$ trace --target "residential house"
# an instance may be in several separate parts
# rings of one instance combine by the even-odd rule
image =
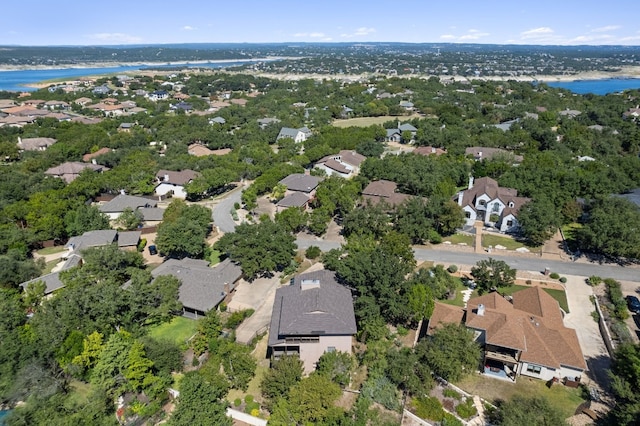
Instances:
[[[380,203],[383,203],[393,208],[403,203],[412,197],[409,195],[396,192],[397,190],[397,184],[394,182],[386,180],[378,180],[370,183],[363,189],[362,194],[364,201],[376,205]]]
[[[164,100],[168,99],[169,95],[168,91],[162,90],[157,90],[148,94],[148,99],[152,101],[157,101]]]
[[[638,119],[639,116],[640,118],[640,106],[636,106],[635,108],[631,108],[627,110],[627,111],[623,113],[623,118],[633,119],[634,120]]]
[[[290,128],[286,127],[282,127],[276,139],[276,143],[279,139],[288,138],[293,139],[296,143],[300,143],[305,141],[310,135],[310,130],[305,127],[297,129]]]
[[[162,196],[172,192],[172,197],[185,199],[187,196],[184,186],[196,178],[201,175],[193,170],[174,171],[164,170],[160,170],[156,175],[156,179],[158,183],[155,189],[155,194]]]
[[[268,118],[257,119],[258,124],[261,129],[265,129],[268,125],[275,123],[279,123],[280,121],[279,119],[271,117],[266,117]]]
[[[108,86],[104,85],[102,85],[93,88],[92,93],[98,95],[105,95],[110,93],[111,91]]]
[[[565,110],[561,111],[560,110],[558,114],[565,117],[574,118],[582,114],[582,112],[577,110],[572,110],[568,108]]]
[[[403,140],[403,132],[410,132],[412,141],[414,139],[417,133],[417,129],[409,123],[398,123],[398,127],[391,129],[386,129],[386,134],[385,141],[390,142],[403,142],[407,143],[411,141],[409,140]]]
[[[170,105],[170,109],[176,111],[180,110],[185,112],[189,112],[193,110],[193,108],[192,104],[185,102],[181,101],[176,104],[172,104]]]
[[[157,207],[157,201],[147,198],[122,194],[121,194],[99,207],[99,210],[107,215],[110,220],[117,220],[120,214],[128,208],[135,211],[135,210],[145,208]]]
[[[519,119],[515,119],[496,124],[492,126],[494,127],[501,130],[505,132],[511,129],[512,125],[520,121]]]
[[[415,148],[412,152],[415,154],[419,155],[430,156],[432,155],[439,156],[447,153],[446,149],[430,146],[422,146]]]
[[[524,160],[522,156],[513,154],[511,151],[503,150],[505,149],[486,147],[475,146],[473,147],[469,147],[465,149],[465,155],[473,157],[476,161],[480,161],[486,159],[492,159],[495,157],[511,157],[515,163],[520,163]]]
[[[208,311],[214,309],[223,301],[229,301],[232,293],[235,289],[242,275],[241,267],[234,263],[228,258],[212,268],[207,261],[186,258],[184,259],[169,259],[153,270],[151,273],[154,278],[161,276],[171,275],[179,279],[181,283],[179,290],[179,300],[183,306],[183,316],[195,319],[205,316]]]
[[[118,127],[117,131],[119,132],[130,133],[133,128],[136,124],[134,123],[121,123]]]
[[[66,257],[76,254],[80,255],[82,250],[93,247],[97,247],[106,246],[117,242],[118,236],[118,231],[110,229],[108,230],[98,230],[88,231],[79,236],[71,237],[67,242],[66,247],[68,250]]]
[[[227,122],[226,121],[223,117],[217,116],[210,119],[209,122],[210,125],[218,124],[223,125]]]
[[[519,197],[516,189],[499,187],[497,182],[489,177],[485,177],[474,180],[472,176],[469,180],[468,189],[460,192],[452,198],[462,207],[465,213],[466,221],[466,226],[473,226],[476,220],[481,220],[488,226],[494,226],[502,232],[515,232],[520,228],[517,219],[517,214],[521,207],[532,199],[524,197]]]
[[[51,101],[46,101],[44,104],[45,107],[49,109],[68,109],[70,105],[66,102],[57,100],[49,100]]]
[[[64,261],[61,266],[56,266],[54,269],[55,271],[19,284],[23,291],[27,291],[30,284],[38,282],[44,283],[45,285],[44,295],[47,296],[66,286],[60,279],[60,273],[73,267],[82,265],[82,257],[77,254],[73,254]]]
[[[483,348],[482,370],[485,374],[515,380],[519,376],[526,376],[548,381],[553,379],[579,382],[582,374],[587,368],[575,330],[564,327],[563,315],[557,301],[538,285],[513,293],[511,302],[495,291],[469,300],[465,309],[437,302],[428,324],[427,335],[432,335],[442,324],[449,323],[464,324],[475,332],[475,339]]]
[[[103,172],[109,170],[109,168],[101,165],[89,163],[75,162],[67,162],[58,166],[52,167],[44,172],[47,175],[63,179],[67,183],[69,183],[76,179],[84,170],[92,170],[96,172]]]
[[[414,107],[414,105],[412,102],[408,101],[401,101],[399,104],[399,106],[407,111],[413,111]]]
[[[20,150],[27,151],[44,151],[50,146],[57,142],[57,140],[52,138],[41,137],[33,138],[24,138],[18,137],[17,145]]]
[[[348,178],[358,174],[362,163],[366,158],[366,157],[352,150],[342,150],[337,154],[327,156],[316,162],[314,167],[325,171],[328,176],[335,175],[342,177]]]
[[[289,285],[278,288],[275,297],[270,325],[268,346],[271,359],[277,359],[284,355],[297,354],[303,362],[305,373],[311,373],[315,368],[317,362],[323,353],[336,351],[352,353],[352,338],[357,332],[351,292],[336,281],[335,272],[321,270],[296,276]]]
[[[294,192],[300,192],[312,195],[322,179],[321,177],[313,176],[306,174],[295,173],[297,174],[292,174],[286,177],[279,182],[287,187],[287,191]]]
[[[163,220],[165,209],[161,208],[153,207],[141,207],[136,210],[142,214],[143,224],[145,226],[151,227],[159,225]]]
[[[126,251],[137,251],[138,246],[140,242],[141,236],[141,231],[119,231],[117,237],[117,241],[119,249]]]
[[[276,204],[276,208],[277,212],[284,210],[291,207],[299,208],[305,211],[311,198],[303,192],[293,192],[283,198]]]

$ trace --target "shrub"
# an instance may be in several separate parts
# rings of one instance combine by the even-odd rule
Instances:
[[[254,312],[253,308],[245,310],[234,312],[230,315],[225,324],[225,328],[232,329],[236,329],[244,319],[250,317]]]
[[[305,252],[305,256],[309,259],[314,259],[318,258],[321,254],[321,250],[319,247],[315,246],[309,246]]]
[[[565,277],[560,277],[559,280],[561,283],[565,283],[567,282],[567,278]]]
[[[457,266],[452,264],[447,269],[448,272],[450,273],[454,273],[458,271],[458,267]]]
[[[430,230],[428,234],[428,239],[430,243],[434,244],[438,244],[442,243],[442,236],[439,234],[434,230]]]
[[[245,413],[250,414],[253,412],[257,412],[259,415],[260,405],[256,402],[250,402],[252,403],[247,403],[247,405],[245,407]]]
[[[597,311],[598,310],[595,310],[591,312],[591,315],[595,322],[599,323],[600,317],[600,316]]]
[[[249,414],[254,417],[259,417],[260,415],[260,410],[258,409],[252,409]]]
[[[408,335],[409,331],[408,329],[401,325],[398,325],[397,327],[397,331],[398,335],[403,337]]]
[[[225,302],[221,302],[219,305],[219,310],[222,312],[226,312],[227,310],[227,304]]]
[[[234,401],[234,406],[237,407],[241,405],[242,401],[240,398],[236,398]]]
[[[244,399],[245,403],[250,404],[254,401],[254,399],[253,395],[249,394],[247,395],[246,395]]]
[[[440,424],[442,426],[463,426],[464,424],[454,416],[453,415],[449,413],[445,413],[443,420]]]
[[[558,279],[559,278],[559,274],[555,272],[553,272],[550,274],[550,278],[554,279]]]
[[[414,399],[413,403],[415,410],[416,415],[422,418],[432,420],[438,422],[442,421],[445,413],[441,404],[437,398],[433,397],[420,397],[415,399]]]
[[[397,388],[387,377],[383,376],[373,378],[369,378],[362,386],[361,395],[380,404],[390,410],[398,410],[400,406]]]
[[[525,283],[528,285],[532,285],[532,280],[528,279]]]
[[[607,290],[607,294],[610,301],[613,306],[612,314],[619,320],[624,321],[629,317],[629,312],[622,292],[620,283],[613,279],[608,278],[604,280]]]
[[[456,413],[461,417],[466,419],[471,417],[477,414],[477,410],[475,407],[471,398],[469,398],[463,403],[461,403],[456,406]]]
[[[146,246],[147,244],[147,240],[142,238],[138,244],[137,249],[138,252],[142,252]]]
[[[593,275],[594,276],[590,276],[587,280],[587,284],[588,284],[591,286],[595,286],[599,285],[603,281],[601,277]]]
[[[452,389],[446,388],[448,389],[444,389],[443,394],[444,396],[448,398],[452,398],[458,400],[460,400],[462,396],[456,391]]]
[[[236,210],[240,209],[240,204],[239,202],[235,202],[234,205],[234,209]]]

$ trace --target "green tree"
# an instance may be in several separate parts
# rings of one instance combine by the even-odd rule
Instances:
[[[138,209],[134,210],[127,206],[119,216],[116,222],[119,226],[126,230],[133,230],[138,228],[142,224],[143,220],[142,214]]]
[[[350,382],[350,376],[351,372],[354,367],[354,359],[349,353],[337,351],[323,353],[317,362],[316,373],[324,376],[333,382],[343,387],[347,386]]]
[[[199,258],[203,256],[205,249],[205,240],[208,230],[197,223],[185,217],[181,217],[174,221],[164,222],[158,226],[156,240],[155,240],[159,253],[166,256],[174,258],[182,258],[186,257]]]
[[[291,388],[286,399],[282,398],[276,402],[270,421],[275,425],[306,424],[330,424],[331,420],[335,420],[342,415],[342,410],[334,406],[335,402],[341,394],[340,387],[325,377],[317,374],[314,374],[302,380]]]
[[[520,395],[514,395],[512,399],[501,404],[496,415],[495,424],[501,426],[519,426],[524,424],[534,426],[566,425],[567,424],[561,413],[549,403],[548,399],[538,396],[529,397]],[[636,424],[634,422],[626,424]],[[615,423],[619,425],[625,423]]]
[[[271,404],[278,398],[284,395],[287,395],[292,386],[296,384],[301,380],[304,370],[303,363],[298,356],[289,355],[291,356],[283,356],[277,360],[273,361],[271,369],[266,372],[260,386],[262,394]]]
[[[296,233],[301,231],[306,226],[308,219],[308,214],[301,209],[294,207],[290,207],[275,214],[275,223],[283,227],[290,232]]]
[[[281,183],[277,183],[273,188],[271,192],[271,198],[276,201],[283,199],[287,190],[287,186]]]
[[[490,258],[489,259],[479,261],[471,270],[471,274],[474,278],[477,284],[479,292],[485,292],[508,286],[513,285],[516,275],[516,270],[509,267],[506,262]]]
[[[417,283],[410,287],[408,294],[408,305],[412,315],[413,321],[418,322],[431,316],[435,305],[433,294],[430,288],[423,284]]]
[[[233,424],[232,419],[226,416],[226,404],[222,399],[228,389],[223,387],[215,386],[205,380],[203,376],[197,372],[191,372],[186,374],[181,381],[180,394],[176,407],[168,423],[171,426],[188,426],[212,424],[210,425],[230,426]]]
[[[429,337],[419,342],[416,351],[421,362],[426,363],[433,371],[437,375],[449,381],[457,381],[476,370],[479,365],[481,357],[481,348],[475,341],[473,332],[462,325],[449,323],[441,326]]]
[[[109,218],[96,207],[94,206],[83,204],[76,209],[67,212],[64,217],[65,227],[66,231],[69,236],[74,236],[81,235],[86,232],[93,230],[110,229]]]
[[[206,314],[198,323],[197,332],[191,343],[193,349],[196,356],[199,356],[208,350],[211,342],[219,337],[222,331],[222,322],[218,313],[216,310],[209,310]]]
[[[560,225],[560,216],[551,202],[547,199],[542,198],[538,198],[522,206],[518,214],[518,221],[521,227],[523,235],[526,239],[536,246],[541,245],[547,240],[552,237]]]
[[[295,239],[285,228],[269,219],[256,224],[242,224],[237,227],[235,232],[226,234],[216,242],[214,247],[227,255],[241,266],[243,272],[250,280],[262,275],[268,275],[275,271],[280,271],[290,265],[295,253]]]
[[[632,425],[637,424],[640,419],[640,345],[624,344],[617,348],[615,357],[613,360],[609,376],[611,380],[611,389],[616,402],[616,407],[608,413],[608,417],[612,424],[621,425]]]

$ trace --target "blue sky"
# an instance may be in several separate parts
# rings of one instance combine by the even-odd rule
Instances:
[[[0,9],[0,45],[87,45],[225,42],[426,42],[566,45],[587,44],[596,45],[605,44],[640,45],[640,0],[531,0],[526,2],[515,0],[461,0],[441,1],[419,0],[390,1],[384,0],[322,0],[275,1],[263,0],[105,0],[33,0],[25,4],[7,0]]]

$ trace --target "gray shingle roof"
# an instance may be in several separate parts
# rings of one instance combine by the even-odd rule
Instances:
[[[142,215],[144,221],[162,221],[165,209],[161,208],[153,207],[147,208],[139,208],[138,210]]]
[[[229,259],[222,262],[214,268],[210,268],[205,260],[181,259],[169,259],[152,271],[152,277],[167,275],[172,275],[179,279],[182,283],[179,290],[179,299],[185,308],[206,312],[216,307],[225,298],[225,283],[228,283],[230,289],[234,289],[234,284],[242,275],[241,268]]]
[[[117,234],[117,230],[95,230],[86,232],[83,235],[70,238],[67,244],[67,247],[71,247],[75,252],[91,247],[103,246],[111,244],[116,240]]]
[[[117,196],[117,197],[103,205],[99,208],[102,213],[116,213],[124,211],[127,207],[135,210],[141,207],[157,207],[157,201],[146,198],[121,194]]]
[[[288,138],[295,139],[300,131],[297,129],[290,128],[286,127],[282,127],[277,137],[277,140],[284,138]]]
[[[118,233],[118,247],[126,247],[137,246],[140,240],[141,232],[139,231],[123,231]]]
[[[331,271],[322,270],[297,276],[291,285],[277,289],[272,314],[269,338],[269,345],[275,345],[283,342],[287,336],[349,335],[354,335],[357,331],[351,293],[350,290],[336,282],[335,273]]]
[[[308,193],[315,189],[319,183],[322,179],[320,177],[296,173],[297,174],[292,174],[279,181],[286,186],[288,190],[294,191],[298,191]]]
[[[305,205],[309,201],[309,197],[303,193],[299,192],[295,192],[280,200],[277,204],[278,207],[301,207]]]

